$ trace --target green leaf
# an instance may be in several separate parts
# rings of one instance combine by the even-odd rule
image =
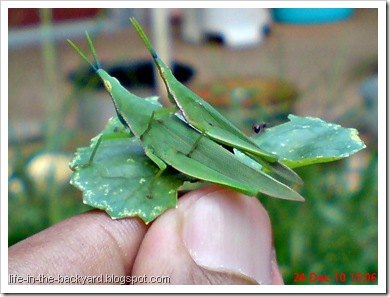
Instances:
[[[168,168],[157,178],[154,178],[159,169],[145,154],[137,139],[130,134],[128,129],[122,126],[118,118],[114,117],[100,134],[91,140],[90,147],[79,148],[70,164],[75,170],[71,179],[71,184],[83,191],[83,199],[84,203],[97,208],[105,210],[113,219],[138,216],[146,223],[149,223],[169,208],[176,207],[177,199],[177,190],[184,182],[182,176],[175,170]],[[96,144],[101,135],[102,139],[91,164],[86,166]]]
[[[344,128],[339,125],[326,122],[318,118],[310,117],[301,117],[293,115],[289,115],[289,122],[270,128],[253,137],[255,142],[266,151],[273,152],[277,154],[282,162],[291,168],[299,167],[317,163],[330,162],[347,157],[366,147],[358,135],[358,130],[351,128]]]

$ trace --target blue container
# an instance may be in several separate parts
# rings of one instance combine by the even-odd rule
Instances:
[[[272,13],[273,19],[277,22],[297,24],[312,24],[327,23],[339,21],[348,19],[352,16],[354,12],[354,8],[283,8],[277,9],[272,9]]]

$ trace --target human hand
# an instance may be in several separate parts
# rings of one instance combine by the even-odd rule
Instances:
[[[56,285],[68,277],[81,276],[77,280],[88,284],[95,277],[92,283],[101,284],[100,280],[105,283],[119,284],[118,280],[133,284],[156,284],[160,283],[181,284],[284,284],[276,262],[272,241],[271,224],[267,213],[258,200],[217,186],[207,186],[185,194],[179,199],[178,208],[168,210],[148,227],[139,218],[130,218],[113,220],[103,211],[95,210],[69,218],[9,248],[9,276],[14,275],[25,279],[29,276],[45,276],[47,281],[51,275]]]

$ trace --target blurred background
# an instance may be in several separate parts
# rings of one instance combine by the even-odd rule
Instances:
[[[327,121],[358,129],[367,147],[352,157],[328,164],[320,164],[297,169],[306,184],[298,190],[307,199],[304,204],[265,198],[261,200],[271,216],[277,256],[286,284],[294,284],[295,273],[347,274],[346,284],[375,284],[368,276],[377,272],[378,250],[377,124],[378,114],[378,9],[100,9],[12,9],[8,9],[9,39],[9,99],[9,158],[8,162],[9,184],[9,246],[65,218],[90,209],[82,203],[82,194],[68,183],[72,173],[68,164],[77,147],[89,145],[89,140],[99,132],[114,112],[110,98],[87,66],[66,42],[68,37],[89,54],[83,32],[88,31],[93,38],[98,55],[105,69],[132,92],[140,96],[158,95],[169,106],[161,81],[156,81],[150,55],[127,18],[134,16],[141,24],[164,60],[169,61],[177,78],[215,106],[246,133],[251,134],[253,124],[265,121],[271,126],[287,121],[287,114],[319,117]],[[359,272],[369,278],[355,283],[349,274]]]

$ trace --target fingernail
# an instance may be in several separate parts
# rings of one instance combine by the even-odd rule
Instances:
[[[198,265],[211,270],[242,274],[251,278],[262,284],[272,284],[271,272],[272,268],[272,242],[271,227],[268,215],[257,199],[252,197],[248,197],[228,190],[218,190],[206,194],[194,202],[184,211],[183,230],[183,241],[191,256]]]

